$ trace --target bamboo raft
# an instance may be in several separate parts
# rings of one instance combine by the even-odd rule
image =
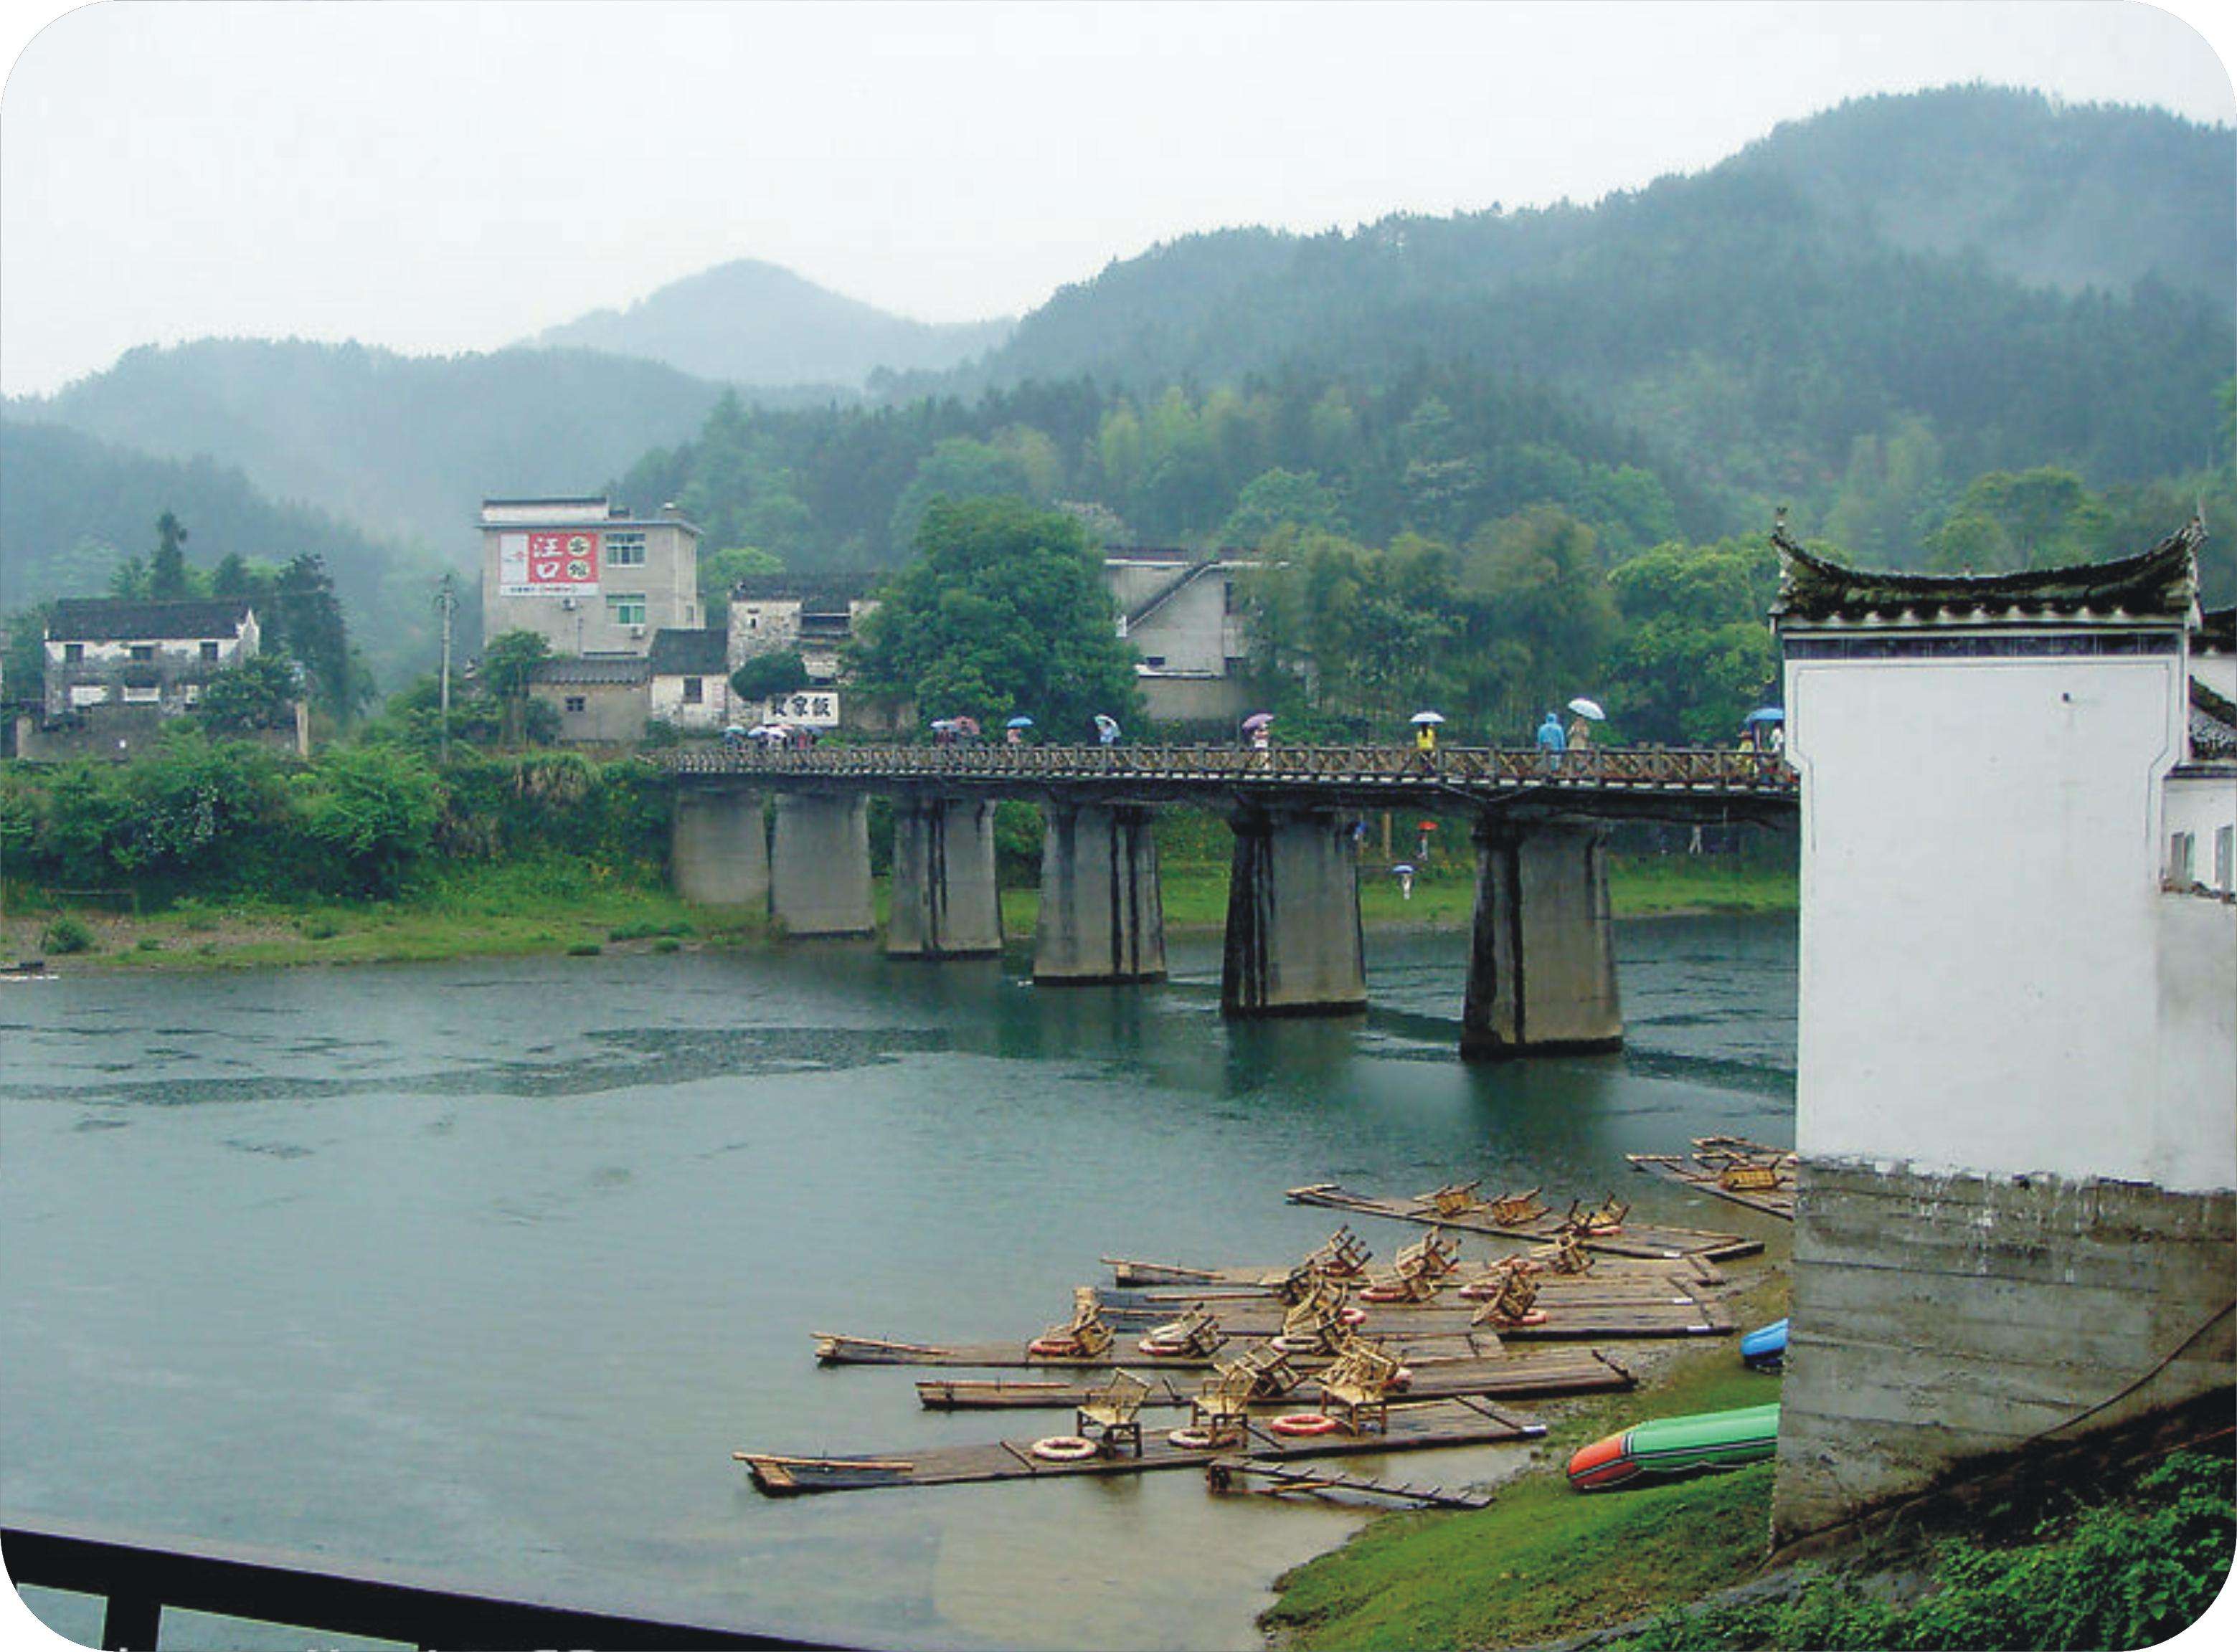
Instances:
[[[1291,1270],[1285,1267],[1205,1267],[1107,1256],[1100,1259],[1112,1272],[1113,1289],[1160,1294],[1174,1301],[1194,1301],[1230,1295],[1246,1298],[1271,1294],[1285,1283]],[[1539,1275],[1541,1283],[1587,1286],[1626,1287],[1643,1279],[1680,1280],[1690,1286],[1718,1287],[1728,1283],[1728,1276],[1706,1256],[1695,1253],[1676,1257],[1637,1258],[1620,1256],[1600,1258],[1591,1273],[1581,1275]],[[1462,1259],[1455,1273],[1465,1277],[1490,1266],[1490,1258]]]
[[[1597,1351],[1549,1347],[1518,1351],[1473,1360],[1459,1359],[1430,1363],[1415,1372],[1402,1395],[1407,1399],[1448,1398],[1522,1399],[1633,1389],[1637,1382],[1630,1372]],[[1096,1384],[1059,1379],[931,1379],[915,1384],[921,1405],[932,1410],[1076,1409],[1097,1392]],[[1187,1407],[1197,1392],[1196,1385],[1179,1382],[1168,1372],[1136,1366],[1127,1368],[1149,1385],[1143,1408]],[[1295,1400],[1263,1401],[1264,1409],[1294,1409]]]
[[[1385,1217],[1423,1225],[1543,1243],[1557,1240],[1564,1232],[1564,1218],[1545,1209],[1522,1221],[1501,1222],[1488,1202],[1438,1196],[1464,1190],[1442,1189],[1435,1195],[1397,1198],[1369,1196],[1327,1181],[1290,1189],[1286,1196],[1292,1202]],[[1597,1253],[1673,1260],[1697,1255],[1715,1262],[1757,1254],[1764,1248],[1763,1241],[1739,1235],[1627,1221],[1614,1230],[1581,1231],[1577,1236],[1585,1247]]]
[[[1737,1137],[1716,1136],[1695,1139],[1691,1155],[1627,1154],[1632,1167],[1737,1204],[1790,1221],[1794,1220],[1798,1157],[1795,1152]]]
[[[1048,1461],[1033,1455],[1032,1440],[1013,1440],[854,1458],[807,1458],[736,1451],[733,1459],[745,1464],[756,1488],[771,1497],[880,1488],[1138,1473],[1201,1466],[1233,1449],[1191,1449],[1175,1445],[1164,1435],[1145,1432],[1141,1453],[1104,1451],[1077,1461]],[[1544,1425],[1503,1411],[1480,1399],[1460,1398],[1391,1405],[1386,1431],[1358,1435],[1343,1432],[1294,1438],[1277,1435],[1254,1425],[1248,1431],[1247,1454],[1251,1460],[1277,1463],[1308,1458],[1514,1442],[1536,1438],[1546,1433]]]
[[[1475,1320],[1481,1305],[1445,1293],[1426,1302],[1357,1304],[1366,1317],[1354,1327],[1360,1336],[1424,1341],[1476,1332],[1538,1340],[1719,1334],[1736,1328],[1733,1322],[1711,1301],[1705,1301],[1683,1287],[1667,1284],[1622,1295],[1562,1292],[1552,1284],[1541,1284],[1535,1306],[1545,1316],[1542,1323],[1510,1326]],[[1284,1328],[1280,1309],[1240,1302],[1209,1304],[1221,1332],[1232,1339],[1275,1337]],[[1101,1317],[1122,1337],[1174,1317],[1180,1306],[1169,1303],[1152,1307],[1121,1306],[1099,1297]]]
[[[1318,1495],[1336,1491],[1384,1497],[1420,1506],[1470,1510],[1488,1507],[1494,1498],[1489,1492],[1448,1491],[1440,1486],[1419,1487],[1350,1475],[1338,1471],[1225,1456],[1206,1464],[1207,1482],[1214,1491],[1258,1491],[1264,1495]],[[1251,1484],[1256,1479],[1267,1482],[1264,1488]]]
[[[824,1365],[904,1365],[1006,1369],[1106,1370],[1118,1366],[1138,1366],[1145,1359],[1135,1342],[1120,1340],[1099,1355],[1045,1355],[1033,1353],[1026,1342],[968,1345],[927,1345],[816,1332],[816,1359]],[[1462,1329],[1385,1338],[1405,1363],[1414,1366],[1446,1359],[1488,1358],[1501,1353],[1501,1333]],[[1184,1353],[1156,1358],[1155,1366],[1165,1369],[1208,1369],[1214,1361],[1211,1354]],[[1327,1356],[1297,1355],[1299,1366],[1310,1368],[1327,1362]],[[1236,1338],[1237,1342],[1264,1339]]]

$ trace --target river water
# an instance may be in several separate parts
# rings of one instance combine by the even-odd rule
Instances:
[[[1611,1189],[1664,1219],[1752,1232],[1766,1220],[1628,1172],[1622,1157],[1720,1131],[1792,1141],[1795,946],[1792,922],[1675,918],[1618,927],[1629,1047],[1621,1056],[1471,1067],[1455,1059],[1466,938],[1450,933],[1369,937],[1371,1010],[1363,1020],[1229,1024],[1218,1015],[1217,943],[1178,941],[1161,988],[1035,990],[1020,958],[973,964],[890,964],[863,946],[10,983],[0,998],[0,1514],[81,1521],[188,1541],[311,1551],[338,1563],[441,1575],[466,1588],[885,1647],[1251,1647],[1277,1573],[1348,1536],[1359,1511],[1212,1496],[1192,1473],[764,1500],[749,1489],[732,1449],[848,1454],[1063,1429],[1062,1417],[923,1413],[907,1369],[816,1368],[809,1333],[826,1329],[914,1339],[1016,1339],[1061,1318],[1103,1254],[1214,1264],[1294,1259],[1336,1223],[1281,1196],[1307,1181],[1409,1193],[1459,1178],[1595,1199]],[[298,1646],[305,1636],[169,1616],[165,1645]],[[34,1608],[74,1639],[97,1641],[97,1606],[32,1590]],[[1392,1465],[1452,1484],[1492,1474],[1481,1454]],[[1415,1231],[1369,1221],[1363,1232],[1384,1257]]]

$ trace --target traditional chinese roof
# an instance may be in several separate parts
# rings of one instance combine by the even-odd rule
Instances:
[[[538,667],[532,681],[540,685],[567,686],[601,685],[632,686],[648,683],[651,674],[648,658],[630,654],[559,658],[545,661]]]
[[[731,600],[752,602],[798,602],[804,612],[843,615],[849,611],[849,604],[867,598],[877,576],[868,574],[827,574],[805,576],[788,574],[744,576],[732,583]]]
[[[2225,653],[2237,652],[2237,605],[2204,611],[2192,635],[2191,645],[2194,652]]]
[[[657,676],[677,675],[718,676],[727,674],[727,631],[720,629],[662,629],[654,634],[649,655],[650,674]]]
[[[120,599],[63,599],[57,602],[45,633],[48,640],[59,642],[187,641],[221,639],[238,635],[253,609],[247,597],[164,601]]]
[[[1771,613],[1782,622],[1975,623],[2068,618],[2185,622],[2194,611],[2196,584],[2195,550],[2206,536],[2202,523],[2195,520],[2143,553],[2113,562],[1981,576],[1903,573],[1849,569],[1812,554],[1777,529],[1772,537],[1781,560],[1780,590]]]
[[[2225,760],[2237,759],[2237,706],[2194,677],[2189,682],[2188,726],[2190,754],[2194,760]]]

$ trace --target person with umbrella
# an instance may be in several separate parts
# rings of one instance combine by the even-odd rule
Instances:
[[[1588,753],[1593,744],[1592,723],[1605,719],[1605,711],[1597,701],[1580,696],[1568,701],[1568,709],[1574,714],[1566,732],[1566,747],[1581,754]]]
[[[1006,744],[1011,747],[1018,747],[1025,744],[1025,731],[1033,727],[1033,721],[1030,716],[1018,715],[1008,720],[1006,725]]]
[[[1093,720],[1099,744],[1106,749],[1118,743],[1121,732],[1120,726],[1115,720],[1104,714],[1096,714]]]
[[[1271,713],[1261,712],[1255,713],[1243,720],[1241,727],[1252,751],[1256,754],[1267,754],[1270,750],[1269,727],[1273,719]]]
[[[1442,714],[1433,710],[1422,710],[1414,714],[1410,721],[1414,727],[1417,754],[1425,767],[1434,768],[1435,765],[1437,727],[1444,721]]]

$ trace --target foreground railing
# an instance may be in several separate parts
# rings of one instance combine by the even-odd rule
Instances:
[[[753,773],[897,780],[941,779],[1031,781],[1138,780],[1162,783],[1444,787],[1481,789],[1528,786],[1604,789],[1706,789],[1780,793],[1798,789],[1796,773],[1775,754],[1706,748],[1610,747],[1550,754],[1536,749],[1448,747],[1428,756],[1412,749],[1383,746],[1275,745],[1264,748],[1212,746],[1010,746],[834,745],[808,747],[741,745],[671,752],[661,760],[680,775]]]
[[[162,1611],[169,1608],[406,1642],[420,1648],[527,1649],[807,1648],[814,1644],[742,1631],[481,1595],[443,1585],[381,1577],[294,1557],[195,1550],[20,1523],[0,1528],[0,1554],[14,1583],[105,1598],[102,1647],[143,1652],[156,1648]]]

